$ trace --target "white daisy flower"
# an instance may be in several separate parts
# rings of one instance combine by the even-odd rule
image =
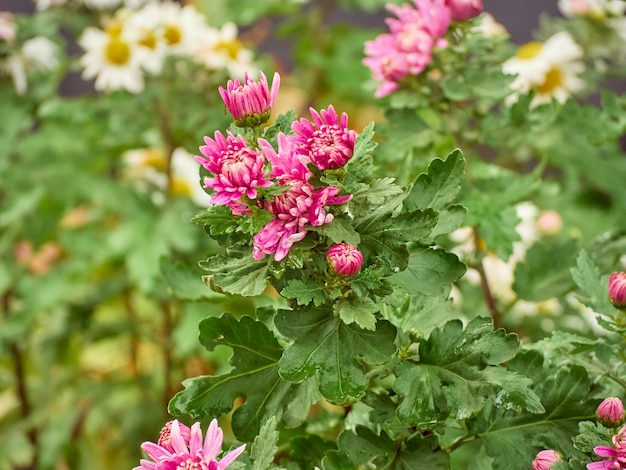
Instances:
[[[132,31],[123,28],[123,23],[114,20],[105,31],[92,27],[86,28],[79,39],[79,44],[87,52],[79,59],[84,68],[82,77],[87,80],[95,78],[95,89],[101,91],[109,91],[123,88],[132,93],[140,93],[144,87],[144,80],[142,68],[146,54],[145,50],[137,44],[137,38],[131,35]]]
[[[143,49],[145,53],[143,59],[143,67],[150,73],[157,74],[161,72],[164,59],[167,54],[167,43],[162,34],[162,10],[159,3],[149,3],[142,8],[130,14],[124,23],[124,28],[130,31],[130,35],[136,38],[137,45]]]
[[[194,157],[194,155],[188,152],[184,148],[180,147],[173,152],[171,164],[172,180],[172,184],[171,191],[175,194],[185,195],[191,199],[196,205],[204,207],[210,206],[210,202],[211,196],[204,191],[201,184],[199,174],[199,166]]]
[[[480,23],[473,29],[480,32],[486,37],[496,37],[508,34],[505,26],[500,23],[490,14],[486,12],[482,12],[480,16]]]
[[[243,47],[242,43],[238,38],[238,31],[237,26],[233,23],[226,23],[220,29],[208,28],[201,40],[198,51],[196,55],[196,60],[204,65],[211,70],[216,70],[227,69],[232,77],[243,77],[244,73],[253,70],[253,52]],[[254,75],[249,72],[249,76]]]
[[[17,93],[23,95],[28,90],[28,82],[27,75],[28,71],[43,70],[53,70],[58,64],[58,57],[59,49],[57,45],[49,39],[42,36],[38,36],[24,41],[21,50],[14,54],[10,55],[2,65],[2,69],[10,75]]]
[[[537,42],[530,42],[520,47],[516,55],[503,64],[503,71],[508,74],[518,75],[511,85],[515,92],[507,98],[507,105],[516,102],[520,94],[526,94],[533,88],[536,93],[531,106],[535,106],[555,99],[560,102],[564,102],[574,93],[583,88],[583,82],[578,76],[584,69],[584,65],[580,60],[583,55],[582,49],[578,46],[567,32],[559,32],[550,37],[545,43]]]
[[[206,24],[205,17],[191,5],[187,5],[182,8],[180,4],[172,2],[163,2],[165,3],[147,5],[146,7],[158,8],[159,21],[158,30],[160,36],[165,43],[170,54],[188,56],[194,56],[198,49],[198,44],[208,28]]]

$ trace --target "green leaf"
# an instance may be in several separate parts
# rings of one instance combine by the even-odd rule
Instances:
[[[257,261],[249,254],[238,258],[234,257],[225,257],[221,255],[216,255],[204,261],[199,262],[200,267],[210,273],[209,275],[204,277],[206,283],[213,288],[212,284],[231,294],[237,294],[245,296],[254,296],[259,295],[265,290],[268,273],[269,263],[267,259]]]
[[[191,222],[208,227],[211,234],[216,235],[231,233],[235,231],[238,225],[238,221],[232,214],[231,210],[227,206],[217,205],[213,205],[204,212],[196,215],[191,220]]]
[[[370,204],[375,205],[383,204],[386,199],[392,196],[395,196],[402,193],[403,189],[395,183],[395,178],[388,177],[380,179],[374,179],[369,183],[369,187],[366,192],[359,194],[361,197],[364,193]]]
[[[216,296],[202,281],[199,273],[194,272],[191,268],[181,261],[173,263],[166,257],[161,257],[160,264],[161,273],[173,297],[182,300],[198,300],[208,298],[215,298]]]
[[[554,449],[569,457],[581,454],[572,446],[572,437],[576,435],[579,421],[593,419],[597,401],[587,401],[590,382],[584,367],[575,366],[546,370],[542,366],[540,353],[521,354],[510,363],[509,368],[520,371],[529,376],[533,375],[533,381],[537,384],[534,390],[539,397],[546,412],[538,414],[523,414],[507,412],[488,405],[481,414],[469,423],[470,432],[475,434],[482,442],[487,452],[494,460],[492,465],[494,470],[525,470],[540,449]]]
[[[532,301],[539,301],[554,297],[561,297],[573,288],[569,267],[573,264],[578,248],[576,239],[568,239],[564,241],[539,241],[530,248],[522,262],[517,263],[515,270],[515,280],[513,288],[520,298]]]
[[[358,136],[355,142],[354,151],[350,161],[356,161],[368,154],[372,153],[378,144],[373,140],[375,123],[373,121],[368,124]]]
[[[441,80],[441,88],[446,98],[452,101],[462,101],[468,99],[471,95],[471,90],[462,75],[456,74],[450,74]]]
[[[407,242],[425,240],[430,234],[437,221],[437,213],[431,209],[423,211],[416,211],[401,214],[395,217],[390,217],[368,226],[358,226],[361,236],[361,246],[363,253],[372,256],[376,256],[388,263],[394,268],[401,270],[405,269],[407,265],[408,252],[405,246]]]
[[[392,325],[385,321],[378,321],[376,331],[364,330],[354,325],[347,325],[329,311],[320,309],[313,309],[306,311],[294,311],[280,310],[274,321],[279,332],[293,340],[280,359],[280,372],[282,377],[293,382],[298,382],[317,375],[322,395],[330,402],[339,405],[347,405],[361,399],[365,394],[368,382],[360,360],[369,364],[380,364],[390,359],[396,349],[394,344],[395,330]]]
[[[347,243],[358,246],[360,242],[360,235],[355,231],[350,218],[344,215],[338,215],[330,223],[317,227],[311,227],[309,230],[317,232],[330,238],[333,243]]]
[[[500,364],[514,357],[519,349],[519,342],[515,334],[506,334],[502,329],[494,331],[491,319],[475,317],[464,330],[461,320],[450,321],[441,329],[434,329],[428,340],[420,342],[418,363],[404,362],[396,370],[397,379],[392,388],[403,398],[396,415],[405,423],[411,425],[428,426],[452,416],[458,419],[466,419],[478,413],[483,407],[488,397],[497,397],[498,406],[508,409],[525,410],[535,413],[544,411],[534,391],[529,388],[531,381],[518,374],[504,369],[497,370]]]
[[[465,172],[465,160],[461,151],[457,149],[448,155],[445,161],[438,159],[434,159],[430,164],[426,174],[421,174],[414,183],[409,194],[404,202],[405,208],[410,211],[417,209],[423,210],[428,208],[432,208],[436,210],[441,210],[453,202],[461,188]]]
[[[376,323],[376,317],[374,314],[379,311],[379,307],[374,301],[369,298],[350,298],[340,300],[333,305],[333,310],[341,319],[347,325],[355,323],[361,328],[374,331]]]
[[[435,295],[439,295],[445,287],[450,285],[464,274],[466,269],[465,265],[459,261],[456,255],[449,253],[442,249],[434,249],[427,247],[423,247],[410,255],[407,268],[391,277],[392,281],[403,287],[407,292],[415,294]]]
[[[325,292],[326,287],[310,279],[296,279],[289,281],[287,286],[280,291],[281,295],[290,298],[296,299],[298,305],[307,305],[312,302],[317,306],[319,306],[325,303],[327,299]]]
[[[462,226],[467,214],[467,208],[461,205],[452,205],[446,209],[440,210],[436,226],[431,230],[430,238],[434,240],[440,235],[449,234]]]
[[[195,419],[211,416],[217,416],[231,411],[235,400],[241,397],[246,400],[232,415],[232,426],[234,434],[242,441],[252,441],[259,433],[264,422],[271,417],[282,418],[287,404],[297,402],[302,418],[306,417],[311,400],[318,396],[310,391],[314,384],[313,378],[298,384],[286,382],[278,375],[278,363],[283,350],[270,330],[261,323],[245,316],[238,320],[226,312],[219,318],[212,317],[204,319],[200,324],[200,341],[210,352],[220,345],[231,347],[234,353],[229,362],[234,367],[230,372],[217,376],[202,376],[185,380],[183,384],[185,389],[176,394],[169,404],[169,411],[174,415],[188,414]]]
[[[584,294],[578,298],[583,304],[591,308],[597,313],[607,315],[613,319],[617,315],[618,311],[610,302],[608,295],[608,284],[609,274],[602,276],[599,270],[585,249],[581,251],[577,259],[577,266],[571,269],[571,274],[574,281]]]
[[[384,430],[378,435],[368,428],[356,425],[355,432],[349,431],[342,432],[339,437],[339,447],[348,457],[354,465],[361,466],[369,464],[378,469],[409,470],[432,470],[449,468],[449,454],[438,448],[438,439],[433,435],[424,437],[417,435],[405,441],[399,440],[393,441]]]
[[[279,433],[277,430],[277,420],[275,416],[271,416],[265,424],[261,428],[259,433],[255,438],[250,450],[250,455],[254,463],[251,470],[266,470],[271,467],[275,455],[278,450],[278,445]]]

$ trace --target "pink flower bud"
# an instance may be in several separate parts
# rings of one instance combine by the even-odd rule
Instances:
[[[550,210],[545,210],[540,213],[537,222],[537,228],[539,232],[543,235],[553,235],[559,232],[563,226],[563,222],[561,216],[557,212]]]
[[[227,108],[233,117],[237,126],[244,127],[255,127],[268,121],[277,95],[280,83],[280,77],[278,73],[274,74],[271,90],[268,85],[267,79],[263,72],[260,72],[260,79],[257,83],[245,73],[243,83],[236,79],[233,81],[228,81],[226,89],[220,87],[219,92]]]
[[[609,298],[612,304],[616,307],[620,309],[626,309],[626,272],[613,272],[609,279],[608,286],[608,290]]]
[[[177,426],[180,432],[180,435],[188,446],[191,435],[191,431],[189,427],[175,420],[166,423],[160,432],[160,435],[157,444],[162,447],[172,452],[176,452],[172,446],[171,442],[172,428],[173,426]]]
[[[625,415],[626,413],[622,401],[616,397],[608,397],[601,402],[596,411],[596,416],[599,422],[608,427],[616,427],[620,425],[624,422]]]
[[[553,450],[543,450],[538,453],[536,457],[532,463],[532,470],[548,470],[556,463],[562,460],[560,454]]]
[[[352,276],[358,272],[363,262],[363,257],[360,251],[353,245],[341,243],[343,244],[334,244],[327,252],[327,259],[332,269],[341,276]]]
[[[452,19],[455,21],[466,21],[479,15],[483,10],[482,0],[446,0],[446,3],[451,12]]]

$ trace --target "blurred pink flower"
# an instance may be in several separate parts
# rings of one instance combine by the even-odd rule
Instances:
[[[219,92],[227,108],[235,120],[235,124],[241,127],[254,127],[259,125],[268,121],[277,95],[280,84],[280,77],[277,72],[274,74],[271,89],[269,88],[266,76],[260,71],[260,80],[257,82],[251,79],[246,72],[242,83],[237,79],[228,81],[226,89],[219,87]]]
[[[292,130],[297,134],[289,138],[296,144],[298,153],[306,155],[314,165],[321,170],[342,168],[352,156],[357,135],[355,131],[348,129],[348,116],[343,112],[340,117],[331,104],[326,111],[322,109],[319,113],[311,107],[310,110],[313,122],[303,118],[292,123]]]
[[[621,400],[616,397],[608,397],[601,402],[596,411],[596,417],[602,424],[608,427],[614,427],[618,426],[624,422],[625,414],[624,406]]]
[[[196,155],[196,161],[216,176],[204,178],[204,188],[212,188],[215,192],[211,199],[211,203],[230,207],[234,215],[240,215],[248,212],[247,203],[241,200],[243,196],[254,200],[257,196],[257,188],[269,187],[273,184],[269,179],[269,171],[264,168],[266,161],[262,153],[249,147],[242,136],[235,137],[232,133],[228,132],[226,138],[217,130],[214,139],[205,136],[204,140],[206,145],[200,147],[200,151],[206,158]]]
[[[276,216],[253,238],[253,257],[260,260],[266,254],[275,254],[275,260],[279,261],[286,257],[291,247],[294,243],[303,239],[307,232],[306,225],[320,226],[333,221],[334,215],[326,212],[325,207],[329,205],[343,204],[351,199],[351,195],[338,196],[339,188],[329,186],[315,190],[311,184],[300,181],[293,181],[290,188],[265,205],[265,209]]]
[[[457,21],[466,21],[479,15],[483,10],[482,0],[446,0],[446,5],[450,8],[452,20]]]
[[[342,243],[331,246],[327,252],[326,257],[332,269],[341,276],[352,276],[359,271],[363,262],[363,258],[362,253],[358,250],[356,246],[350,244]]]
[[[396,89],[400,81],[409,75],[419,75],[432,61],[432,52],[434,48],[447,47],[447,40],[442,36],[447,32],[452,18],[450,9],[446,4],[446,0],[413,0],[413,5],[408,4],[400,5],[389,4],[385,7],[397,18],[386,18],[391,34],[380,34],[376,39],[365,43],[365,58],[362,63],[370,68],[376,80],[382,81],[375,93],[376,97],[384,97]]]
[[[615,307],[620,308],[626,308],[626,272],[613,272],[610,276],[608,283],[608,292],[609,298],[611,302]]]
[[[170,427],[170,439],[167,447],[150,442],[145,442],[140,446],[152,460],[141,459],[140,464],[132,470],[174,470],[187,469],[210,470],[224,470],[245,450],[245,444],[229,452],[220,460],[216,460],[221,450],[223,439],[223,433],[217,424],[217,420],[213,419],[210,424],[203,443],[203,438],[199,422],[194,423],[189,431],[189,438],[187,442],[181,432],[180,422],[174,420]]]
[[[385,97],[398,88],[398,83],[409,75],[409,70],[413,74],[419,74],[428,64],[432,59],[429,53],[427,56],[417,55],[413,56],[419,60],[413,60],[413,67],[410,66],[407,58],[407,54],[401,51],[397,43],[397,38],[390,34],[381,34],[372,41],[365,42],[365,53],[366,57],[363,60],[363,64],[370,68],[375,79],[380,83],[374,95],[378,98]]]
[[[552,450],[543,450],[538,453],[536,457],[532,463],[532,470],[548,470],[557,462],[562,460],[560,456],[556,451]]]

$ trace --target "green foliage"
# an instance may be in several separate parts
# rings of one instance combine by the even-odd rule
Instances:
[[[502,330],[493,331],[491,320],[477,317],[463,329],[461,321],[453,320],[440,329],[434,329],[427,340],[421,341],[419,345],[419,362],[407,361],[396,368],[397,379],[392,388],[401,396],[402,400],[397,410],[398,417],[405,424],[426,428],[451,416],[459,420],[474,416],[484,408],[486,399],[490,397],[496,400],[497,405],[505,409],[526,410],[532,413],[540,413],[544,410],[537,396],[529,387],[531,381],[520,375],[497,366],[515,357],[519,349],[519,342],[515,335],[507,334]]]
[[[231,347],[233,354],[229,362],[234,367],[229,373],[216,376],[203,376],[185,380],[183,384],[185,389],[174,396],[169,405],[169,411],[176,416],[186,414],[195,419],[208,415],[215,416],[231,411],[235,398],[244,397],[246,401],[235,412],[232,419],[233,431],[240,440],[252,440],[259,433],[264,422],[273,416],[286,422],[291,426],[299,425],[306,417],[309,405],[316,401],[316,395],[311,387],[315,386],[313,380],[304,380],[297,384],[284,381],[278,373],[278,363],[281,356],[282,349],[273,334],[261,323],[245,316],[238,320],[230,314],[224,314],[218,318],[207,318],[200,323],[200,341],[210,352],[220,345]]]
[[[351,324],[347,325],[328,311],[321,309],[304,311],[279,311],[275,320],[276,326],[280,333],[293,341],[285,350],[280,360],[280,374],[287,380],[297,383],[314,376],[319,383],[320,392],[329,402],[339,405],[349,405],[362,398],[365,394],[368,383],[361,360],[367,364],[383,364],[396,351],[393,342],[396,330],[387,322],[379,321],[372,332]]]

